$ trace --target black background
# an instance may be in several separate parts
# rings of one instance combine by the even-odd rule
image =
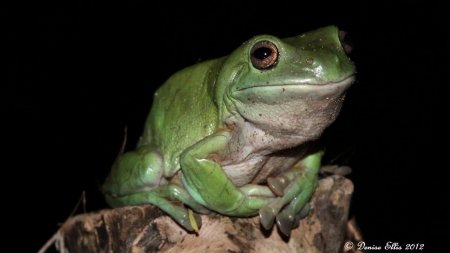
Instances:
[[[7,5],[1,8],[2,21],[2,60],[8,67],[3,68],[0,90],[1,111],[2,156],[3,208],[13,217],[9,246],[28,251],[37,251],[52,235],[72,211],[82,191],[86,191],[88,212],[107,207],[99,190],[121,145],[124,127],[128,126],[128,150],[135,145],[151,105],[153,92],[174,72],[199,61],[220,57],[227,54],[254,35],[265,33],[285,38],[328,25],[335,25],[352,34],[355,48],[351,56],[357,67],[359,80],[350,90],[339,118],[322,136],[327,150],[325,162],[344,154],[340,161],[354,168],[351,175],[355,188],[350,216],[355,216],[368,245],[384,246],[389,241],[401,243],[423,243],[428,251],[448,248],[444,236],[448,237],[449,221],[445,205],[448,201],[446,173],[448,169],[446,138],[448,78],[444,78],[449,66],[449,23],[444,13],[445,4],[410,2],[406,5],[391,3],[381,4],[341,2],[333,5],[324,1],[315,4],[295,1],[284,1],[237,3],[227,1],[198,5],[165,1],[165,5],[142,1],[129,1],[125,4],[95,1],[74,1],[70,4],[39,1],[39,5]]]

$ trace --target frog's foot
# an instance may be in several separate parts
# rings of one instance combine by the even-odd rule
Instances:
[[[300,175],[293,180],[284,190],[284,195],[278,198],[272,203],[260,209],[259,211],[261,223],[265,229],[270,229],[273,225],[275,219],[276,217],[277,225],[282,233],[289,236],[292,228],[298,225],[298,220],[307,215],[309,211],[309,207],[305,208],[307,203],[310,198],[315,187],[315,179],[310,180]]]
[[[309,211],[307,204],[316,186],[318,179],[317,171],[319,170],[321,154],[319,152],[309,156],[298,164],[294,169],[275,178],[268,178],[267,182],[269,187],[276,195],[280,196],[273,202],[261,208],[259,213],[262,226],[266,229],[270,229],[273,225],[275,218],[278,227],[283,234],[289,236],[292,228],[297,227],[299,218],[306,216]]]
[[[188,210],[181,203],[188,205],[192,209],[197,212],[205,214],[210,213],[210,210],[201,205],[192,198],[183,187],[177,185],[169,184],[170,185],[160,186],[150,191],[131,194],[114,198],[114,197],[108,194],[106,195],[106,199],[109,205],[114,206],[112,207],[127,205],[136,205],[145,203],[149,203],[154,205],[161,209],[172,217],[177,222],[187,230],[190,231],[198,230],[197,228],[201,226],[201,217],[197,214],[192,212],[189,214]]]

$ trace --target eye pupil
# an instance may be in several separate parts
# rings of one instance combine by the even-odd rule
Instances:
[[[271,49],[270,48],[262,47],[257,49],[253,52],[253,56],[260,60],[263,60],[270,56],[273,53]]]

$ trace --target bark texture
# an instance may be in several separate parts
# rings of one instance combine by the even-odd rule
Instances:
[[[348,215],[353,186],[351,181],[343,177],[334,175],[321,180],[311,200],[311,210],[308,216],[300,221],[299,227],[293,230],[290,237],[283,236],[276,228],[267,231],[260,226],[258,217],[248,218],[232,218],[216,214],[202,215],[202,225],[198,233],[188,233],[169,217],[157,208],[151,205],[131,206],[85,214],[76,216],[67,220],[59,230],[56,242],[58,249],[65,248],[69,253],[82,252],[86,253],[111,252],[227,252],[304,252],[310,253],[329,252],[342,252],[347,235]]]

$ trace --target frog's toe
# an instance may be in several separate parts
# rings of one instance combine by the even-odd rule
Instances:
[[[286,187],[290,182],[291,181],[287,178],[283,176],[278,176],[280,177],[272,178],[274,177],[270,177],[267,179],[267,183],[270,189],[274,194],[278,196],[282,196],[284,195],[284,191]]]
[[[264,206],[266,207],[262,207],[259,211],[260,221],[262,226],[267,230],[268,230],[272,227],[274,222],[275,216],[273,209],[268,206]]]
[[[266,230],[270,229],[273,225],[275,217],[279,214],[284,205],[281,198],[280,197],[276,199],[276,200],[269,204],[261,208],[260,207],[259,214],[261,223]]]
[[[187,230],[192,232],[193,231],[198,231],[198,228],[201,227],[202,223],[202,220],[200,215],[195,213],[192,213],[192,218],[190,218],[188,213],[177,219],[175,218],[176,221]]]
[[[310,210],[310,203],[308,203],[310,202],[306,203],[304,207],[302,209],[297,215],[297,216],[299,220],[304,218],[309,214]]]
[[[352,169],[348,166],[339,166],[334,172],[334,174],[339,175],[345,176],[351,173],[352,171]]]
[[[194,230],[189,220],[190,219],[182,219],[180,220],[176,220],[177,222],[178,223],[188,231],[193,232],[191,231],[195,231]]]
[[[351,173],[352,171],[352,169],[348,166],[329,165],[325,165],[327,166],[322,166],[320,169],[320,173],[323,174],[328,175],[332,174],[333,175],[338,175],[345,176]]]
[[[276,216],[277,224],[277,225],[281,232],[287,236],[289,236],[291,232],[292,227],[294,220],[294,216],[282,212]]]
[[[299,214],[297,215],[296,216],[292,224],[292,229],[294,229],[298,228],[298,227],[300,223],[300,221],[303,217]]]
[[[291,230],[297,228],[299,225],[300,220],[304,218],[308,215],[310,210],[310,206],[308,202],[302,209],[300,212],[296,213],[292,212],[292,210],[288,209],[286,209],[281,212],[276,216],[277,224],[281,232],[287,236],[289,236],[291,232]]]

